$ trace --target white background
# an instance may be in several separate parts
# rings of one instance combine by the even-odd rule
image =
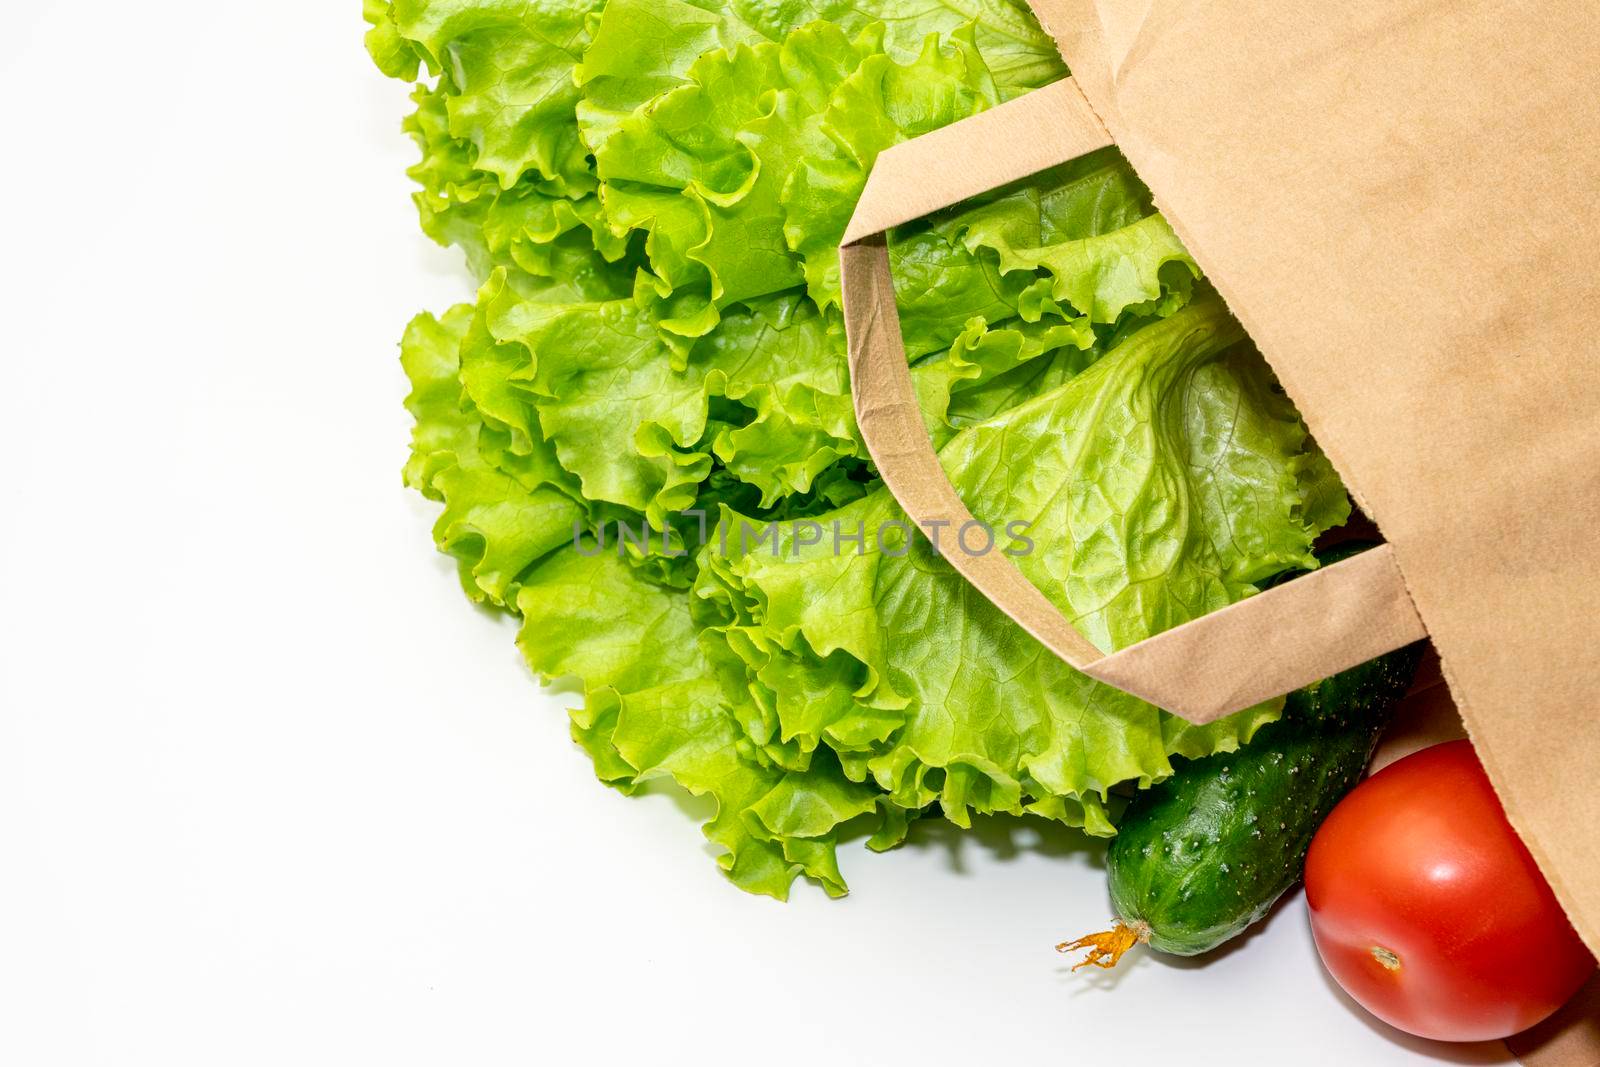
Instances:
[[[427,537],[433,509],[399,484],[408,426],[394,343],[409,316],[471,296],[463,267],[417,231],[403,171],[414,152],[398,130],[407,92],[367,63],[356,1],[100,3],[11,5],[0,69],[6,89],[0,420],[0,1061],[9,1064],[478,1064],[615,1062],[738,1064],[1032,1063],[1366,1064],[1503,1062],[1500,1046],[1449,1048],[1410,1040],[1366,1018],[1323,978],[1296,898],[1244,944],[1202,965],[1134,955],[1115,974],[1071,973],[1050,946],[1107,920],[1099,850],[1072,835],[996,821],[969,835],[924,831],[890,856],[843,848],[852,895],[839,903],[802,884],[788,906],[743,895],[723,881],[695,825],[703,806],[665,791],[632,801],[602,788],[566,734],[563,694],[540,693],[512,646],[511,624],[471,608]]]

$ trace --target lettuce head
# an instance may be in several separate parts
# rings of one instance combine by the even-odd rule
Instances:
[[[1279,712],[1274,702],[1199,728],[1071,670],[991,606],[947,565],[934,531],[913,529],[874,473],[851,412],[836,247],[878,153],[1065,76],[1052,43],[1019,0],[365,0],[368,50],[382,72],[414,83],[415,200],[424,233],[461,251],[481,285],[476,302],[414,319],[401,344],[415,426],[404,481],[443,507],[433,534],[473,600],[521,617],[518,645],[539,677],[583,680],[570,730],[604,782],[625,792],[662,777],[717,803],[705,831],[735,885],[782,899],[800,874],[836,895],[846,891],[835,848],[843,834],[892,848],[916,819],[1023,813],[1113,835],[1110,798],[1168,776],[1172,758],[1231,750]],[[956,487],[999,549],[1101,649],[1121,647],[1246,597],[1281,570],[1313,567],[1312,540],[1348,516],[1346,494],[1289,400],[1115,149],[1098,152],[901,228],[889,237],[908,355],[926,426]]]

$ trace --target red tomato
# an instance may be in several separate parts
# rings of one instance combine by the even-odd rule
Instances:
[[[1458,741],[1427,748],[1387,767],[1357,787],[1331,813],[1310,844],[1304,877],[1314,939],[1325,966],[1349,995],[1383,1021],[1417,1036],[1452,1041],[1492,1040],[1508,1036],[1542,1021],[1575,993],[1594,971],[1597,963],[1575,933],[1528,852],[1513,831],[1468,741]]]

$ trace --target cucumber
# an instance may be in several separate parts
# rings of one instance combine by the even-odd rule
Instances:
[[[1062,951],[1089,950],[1080,965],[1112,966],[1131,945],[1143,941],[1162,952],[1188,956],[1214,949],[1262,918],[1281,895],[1300,879],[1311,838],[1331,809],[1359,781],[1377,741],[1412,681],[1426,643],[1416,643],[1289,694],[1281,719],[1266,726],[1242,749],[1182,763],[1169,778],[1138,795],[1125,811],[1107,857],[1111,900],[1120,919],[1115,929],[1058,946]],[[1327,563],[1353,553],[1349,550],[1321,557]]]

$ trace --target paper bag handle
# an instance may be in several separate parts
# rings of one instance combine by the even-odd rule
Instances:
[[[862,436],[886,486],[914,523],[958,528],[973,519],[938,462],[916,401],[902,338],[884,231],[1114,143],[1073,80],[1069,78],[885,151],[878,158],[841,244],[841,276],[853,402]],[[1050,651],[1080,671],[1196,723],[1204,723],[1333,674],[1427,636],[1390,547],[1386,544],[1107,655],[1088,642],[1003,553],[971,554],[947,545],[946,556],[959,573]]]

